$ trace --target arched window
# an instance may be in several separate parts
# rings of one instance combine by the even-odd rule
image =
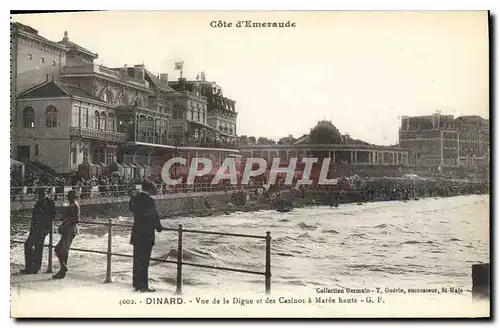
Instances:
[[[107,103],[112,103],[113,99],[112,101],[113,96],[111,91],[110,90],[106,90],[108,91],[105,91],[103,100]]]
[[[100,115],[100,124],[99,129],[101,130],[105,130],[106,128],[106,116],[105,112],[102,112]]]
[[[100,123],[100,113],[97,111],[95,111],[94,114],[94,129],[99,129]]]
[[[23,111],[23,124],[24,128],[33,128],[35,127],[34,116],[34,111],[32,107],[26,107]]]
[[[142,106],[141,105],[140,99],[138,98],[136,98],[134,102],[134,105],[138,107]]]
[[[127,101],[125,95],[124,97],[123,93],[119,99],[119,105],[121,106],[125,106],[127,105]]]
[[[115,131],[115,118],[113,114],[109,114],[108,119],[108,130],[113,131]]]
[[[53,106],[48,106],[46,110],[46,126],[49,128],[53,128],[57,127],[57,111],[55,107]]]

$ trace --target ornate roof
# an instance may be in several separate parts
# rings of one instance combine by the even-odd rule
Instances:
[[[302,144],[343,144],[372,145],[368,143],[361,140],[351,138],[349,135],[341,135],[340,131],[329,121],[324,120],[318,122],[316,126],[312,128],[310,133],[298,138],[293,144],[297,145]]]

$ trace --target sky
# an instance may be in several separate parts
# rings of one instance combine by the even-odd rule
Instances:
[[[343,134],[375,144],[396,145],[401,116],[429,115],[439,110],[443,114],[489,116],[489,44],[487,12],[371,12],[365,11],[323,12],[221,12],[115,11],[110,12],[13,15],[12,20],[27,24],[38,30],[40,35],[55,41],[61,40],[66,30],[71,41],[99,54],[96,63],[111,67],[144,63],[153,74],[169,73],[170,79],[177,79],[180,73],[174,70],[174,61],[184,61],[184,76],[193,80],[199,72],[205,71],[207,80],[218,82],[225,96],[235,100],[238,113],[237,134],[278,138],[291,134],[296,137],[306,134],[321,120],[330,120]],[[294,22],[296,27],[282,28],[236,28],[236,22],[248,20],[259,22]],[[214,28],[209,23],[220,20],[233,23],[232,27]]]

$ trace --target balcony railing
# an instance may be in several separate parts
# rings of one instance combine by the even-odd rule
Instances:
[[[76,66],[67,66],[63,67],[62,72],[63,75],[80,74],[98,73],[111,76],[115,78],[121,78],[119,72],[101,66],[96,64],[82,64],[84,65]]]
[[[125,77],[121,76],[120,72],[95,64],[85,64],[78,66],[67,66],[63,67],[62,71],[62,75],[83,74],[88,74],[95,73],[104,75],[132,83],[147,87],[149,87],[149,82],[145,80],[140,80],[129,76]]]
[[[70,131],[70,135],[73,136],[97,140],[104,140],[118,142],[123,142],[127,141],[127,134],[118,132],[101,130],[89,128],[72,127]]]
[[[195,147],[208,148],[229,149],[238,149],[238,144],[234,142],[233,143],[216,141],[201,141],[194,139],[185,139],[181,141],[182,147]]]
[[[190,91],[185,90],[181,92],[184,93],[184,94],[192,97],[196,97],[205,101],[207,101],[207,98],[206,97],[201,95],[197,95],[194,93]]]
[[[133,141],[148,143],[152,144],[167,145],[174,146],[175,144],[174,140],[168,138],[164,136],[147,134],[137,134],[135,141],[133,138],[129,138],[129,141]]]

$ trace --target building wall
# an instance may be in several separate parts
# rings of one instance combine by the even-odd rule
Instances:
[[[148,101],[147,92],[140,89],[119,83],[119,81],[110,81],[93,77],[79,77],[65,76],[64,79],[65,82],[79,87],[92,94],[104,101],[104,95],[107,91],[111,92],[111,104],[115,106],[121,105],[124,106],[133,106],[136,99],[139,99],[140,107],[148,107]]]
[[[49,43],[43,43],[22,35],[16,34],[15,29],[11,31],[11,72],[10,76],[11,86],[11,157],[16,157],[17,141],[15,137],[17,133],[17,127],[14,123],[17,116],[16,98],[23,92],[45,81],[50,78],[59,76],[60,68],[65,65],[65,55],[63,50],[50,46]],[[43,57],[43,63],[40,61]]]
[[[414,140],[401,140],[399,146],[402,148],[408,149],[408,164],[411,166],[437,166],[441,165],[441,139],[416,139]]]
[[[221,114],[219,114],[215,113],[208,116],[208,121],[207,119],[208,124],[218,129],[219,130],[221,130],[221,126],[231,127],[232,129],[232,133],[235,137],[236,135],[236,118],[231,117]]]
[[[461,167],[471,168],[475,169],[489,166],[489,121],[476,116],[459,117],[455,119],[450,115],[436,115],[430,116],[410,117],[403,117],[399,134],[400,140],[400,147],[407,148],[409,152],[409,164],[420,166],[439,166],[452,168]]]
[[[16,96],[28,89],[37,85],[47,80],[47,74],[56,78],[59,77],[61,68],[66,65],[66,59],[63,51],[37,41],[32,40],[23,36],[17,36],[14,41],[17,46],[16,60],[17,70],[16,68],[17,76],[15,77],[16,83]]]
[[[17,106],[19,109],[16,121],[18,129],[16,148],[14,151],[17,158],[17,150],[19,146],[26,146],[30,147],[30,159],[49,166],[59,173],[67,173],[69,170],[69,160],[70,140],[69,133],[71,110],[71,102],[70,98],[55,98],[51,99],[17,100]],[[34,111],[34,118],[35,126],[32,128],[25,128],[23,124],[23,110],[28,106],[32,107]],[[48,106],[54,106],[57,111],[57,127],[46,127],[46,110]],[[35,153],[38,145],[38,155]]]
[[[71,113],[71,117],[70,126],[73,127],[116,132],[118,131],[118,121],[115,109],[104,104],[98,104],[80,100],[75,100],[72,102]],[[70,165],[72,170],[78,170],[78,166],[83,163],[85,159],[84,152],[87,152],[87,160],[92,161],[94,156],[96,153],[98,148],[105,153],[107,151],[113,154],[112,162],[116,161],[116,151],[113,149],[104,150],[102,146],[102,142],[97,142],[85,139],[81,140],[74,139],[71,144],[71,161]],[[100,115],[105,112],[105,119],[103,127]],[[99,112],[99,122],[96,122],[96,112]],[[104,155],[105,161],[107,157]]]
[[[207,124],[207,105],[206,101],[202,101],[201,99],[197,99],[195,100],[189,99],[186,104],[187,118],[191,120],[196,121],[203,124]]]

